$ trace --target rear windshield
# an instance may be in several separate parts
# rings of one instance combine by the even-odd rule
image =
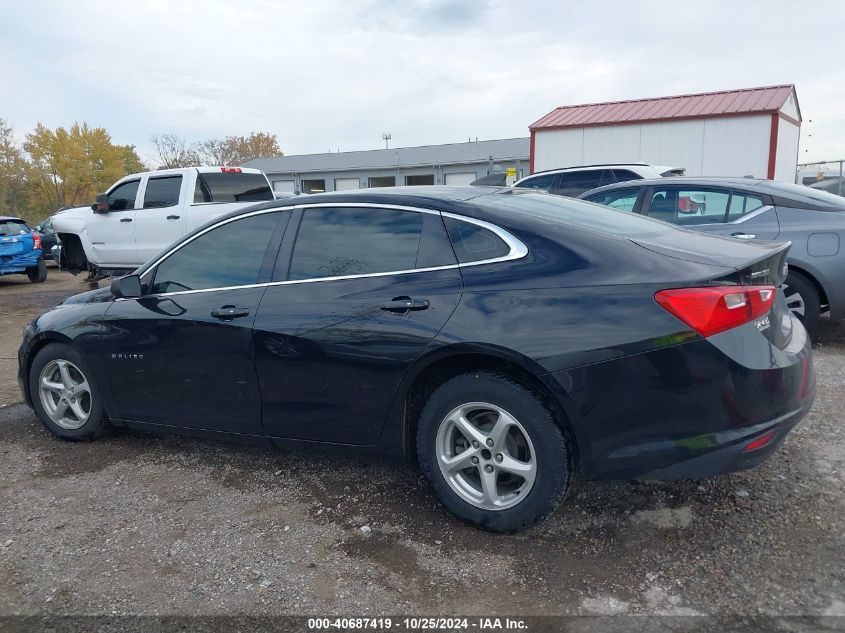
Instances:
[[[775,182],[767,182],[766,184],[773,194],[778,192],[786,196],[799,196],[826,206],[837,207],[845,209],[845,198],[828,192],[803,185]],[[842,190],[845,191],[845,185]]]
[[[509,194],[493,194],[484,198],[482,202],[513,211],[526,213],[533,216],[561,222],[622,237],[641,237],[665,234],[679,229],[669,224],[625,211],[618,211],[605,206],[556,195],[513,191]]]
[[[194,198],[194,203],[251,202],[273,200],[274,196],[267,180],[263,174],[249,173],[209,173],[199,173]]]
[[[31,229],[21,220],[10,220],[0,220],[0,235],[5,236],[25,234],[30,233]]]

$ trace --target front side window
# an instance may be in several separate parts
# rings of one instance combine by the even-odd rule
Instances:
[[[586,198],[586,200],[607,206],[622,211],[634,211],[640,189],[617,189],[597,194]]]
[[[536,189],[538,190],[549,191],[557,178],[557,174],[545,174],[530,178],[514,186],[519,188]]]
[[[274,212],[245,218],[226,223],[196,238],[172,254],[157,267],[151,291],[155,294],[160,293],[249,285],[257,282],[267,247],[279,220],[279,212]]]
[[[724,223],[730,199],[730,192],[714,190],[704,190],[669,188],[656,188],[653,193],[649,204],[648,215],[653,218],[685,226],[692,225],[719,223]]]
[[[459,263],[467,263],[493,259],[506,256],[510,253],[510,247],[495,233],[481,226],[445,216],[444,220],[451,242]]]
[[[135,202],[140,182],[140,180],[135,180],[120,184],[108,194],[107,199],[109,210],[116,211],[131,210],[135,208]]]
[[[423,225],[423,214],[417,212],[363,208],[311,208],[304,211],[293,252],[290,266],[289,279],[297,280],[411,270],[417,267],[417,261]]]
[[[734,193],[731,197],[728,213],[727,221],[730,222],[739,219],[745,215],[755,211],[765,205],[761,197],[755,195]]]
[[[149,178],[145,191],[143,208],[157,208],[168,207],[178,205],[182,183],[182,175],[157,178]]]

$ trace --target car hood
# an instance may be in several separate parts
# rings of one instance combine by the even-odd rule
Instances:
[[[70,305],[111,302],[115,297],[111,292],[110,286],[77,294],[68,298],[59,304],[60,306],[65,305]]]

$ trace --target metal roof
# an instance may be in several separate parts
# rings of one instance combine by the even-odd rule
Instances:
[[[558,107],[529,126],[530,130],[619,124],[748,114],[771,113],[778,112],[794,91],[794,84],[654,98]]]
[[[485,162],[492,156],[493,161],[510,160],[529,160],[529,137],[437,145],[345,152],[282,156],[248,161],[244,166],[260,169],[267,173],[294,173],[339,171],[363,169],[394,169],[398,167],[414,167]]]

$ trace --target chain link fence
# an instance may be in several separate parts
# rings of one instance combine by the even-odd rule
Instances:
[[[813,162],[798,165],[798,183],[839,195],[845,195],[845,172],[845,159],[837,159],[833,160]]]

